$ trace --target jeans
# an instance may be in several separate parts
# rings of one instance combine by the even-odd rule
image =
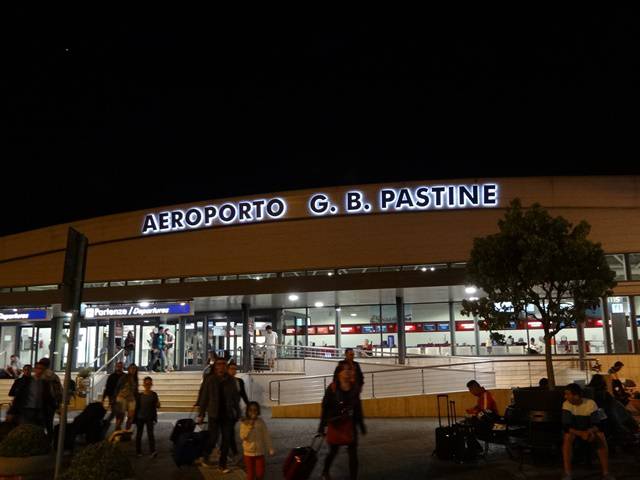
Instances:
[[[126,354],[126,362],[125,368],[128,368],[129,365],[133,363],[135,363],[135,353],[133,349],[129,350],[128,350]]]
[[[146,424],[150,451],[151,453],[155,452],[154,424],[153,420],[137,420],[136,423],[136,453],[141,454],[141,442],[144,430]]]

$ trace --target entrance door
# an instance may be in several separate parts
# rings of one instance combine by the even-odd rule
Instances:
[[[185,369],[190,370],[203,370],[207,357],[206,347],[204,339],[204,321],[196,319],[192,320],[185,320],[184,339],[184,351],[183,364]]]
[[[52,331],[51,327],[37,327],[37,342],[35,351],[36,355],[33,361],[35,362],[44,357],[51,358],[51,353]]]
[[[1,368],[9,364],[10,356],[14,354],[16,349],[16,326],[5,326],[0,329],[0,362],[1,360],[0,368]]]
[[[18,356],[20,361],[23,365],[26,364],[32,364],[32,359],[34,350],[35,342],[35,328],[31,326],[27,327],[19,327],[20,333],[20,340]]]

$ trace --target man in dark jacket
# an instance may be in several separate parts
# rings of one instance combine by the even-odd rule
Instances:
[[[221,455],[219,465],[221,471],[227,473],[227,456],[233,433],[233,426],[240,416],[239,405],[239,393],[235,383],[226,373],[226,362],[220,358],[215,361],[213,368],[213,373],[206,377],[201,386],[198,398],[199,415],[197,419],[197,423],[202,423],[206,412],[208,417],[210,437],[203,453],[203,458],[199,463],[205,462],[215,446],[218,434],[222,433]]]
[[[12,397],[16,397],[17,392],[21,389],[23,384],[28,382],[31,377],[32,367],[29,363],[23,367],[22,372],[22,376],[14,381],[10,390],[8,396]]]
[[[111,374],[109,376],[107,380],[103,395],[103,402],[105,399],[108,401],[111,411],[110,415],[105,422],[108,425],[116,415],[116,388],[120,379],[125,375],[123,362],[117,362],[115,366],[115,371]]]
[[[55,410],[56,404],[50,387],[47,381],[42,377],[46,367],[39,362],[35,364],[33,371],[33,376],[25,377],[25,381],[21,383],[20,387],[16,389],[14,401],[7,415],[12,419],[17,419],[18,423],[26,423],[38,425],[46,427],[48,419],[48,415]]]
[[[359,392],[361,392],[364,384],[364,376],[360,366],[358,362],[354,360],[355,355],[353,348],[346,348],[345,351],[345,359],[339,362],[334,372],[334,376],[333,381],[336,382],[338,381],[337,374],[341,365],[345,365],[350,368],[354,370],[355,378],[355,383],[358,388]]]

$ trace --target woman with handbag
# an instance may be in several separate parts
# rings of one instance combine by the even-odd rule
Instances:
[[[327,389],[323,398],[321,419],[318,431],[324,436],[326,427],[326,440],[329,447],[329,453],[325,460],[322,478],[326,480],[330,480],[329,471],[332,463],[336,456],[341,445],[348,446],[350,479],[356,479],[358,472],[357,443],[357,432],[356,427],[358,427],[363,435],[366,434],[366,428],[364,424],[359,390],[355,381],[355,370],[346,364],[341,364],[336,371],[337,381],[332,383]]]

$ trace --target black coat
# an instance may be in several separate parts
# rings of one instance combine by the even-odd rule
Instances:
[[[32,377],[23,377],[22,381],[16,389],[14,399],[8,413],[12,415],[20,415],[25,407],[28,397],[29,390],[31,383],[36,378]],[[45,412],[49,414],[55,411],[56,407],[56,403],[50,388],[48,382],[44,380],[40,380],[42,383],[41,387],[42,397],[42,407]]]
[[[246,392],[244,380],[240,378],[235,378],[236,381],[238,385],[240,398],[242,399],[245,405],[245,407],[248,406],[249,400]]]
[[[231,377],[226,376],[221,379],[212,374],[206,376],[201,386],[198,398],[199,414],[201,416],[208,414],[210,420],[216,421],[223,420],[229,420],[234,421],[241,417],[239,407],[240,395],[239,391],[235,383]],[[221,407],[220,402],[221,398],[224,403],[224,418],[220,418]]]
[[[354,427],[359,427],[362,433],[366,433],[359,391],[355,385],[347,392],[341,390],[337,383],[332,383],[326,390],[322,402],[322,412],[318,431],[323,433],[329,422],[343,417],[348,414],[353,420]]]
[[[110,374],[107,380],[105,388],[103,395],[103,399],[108,398],[112,404],[115,400],[116,396],[116,390],[119,380],[126,374],[123,372],[115,372]]]

